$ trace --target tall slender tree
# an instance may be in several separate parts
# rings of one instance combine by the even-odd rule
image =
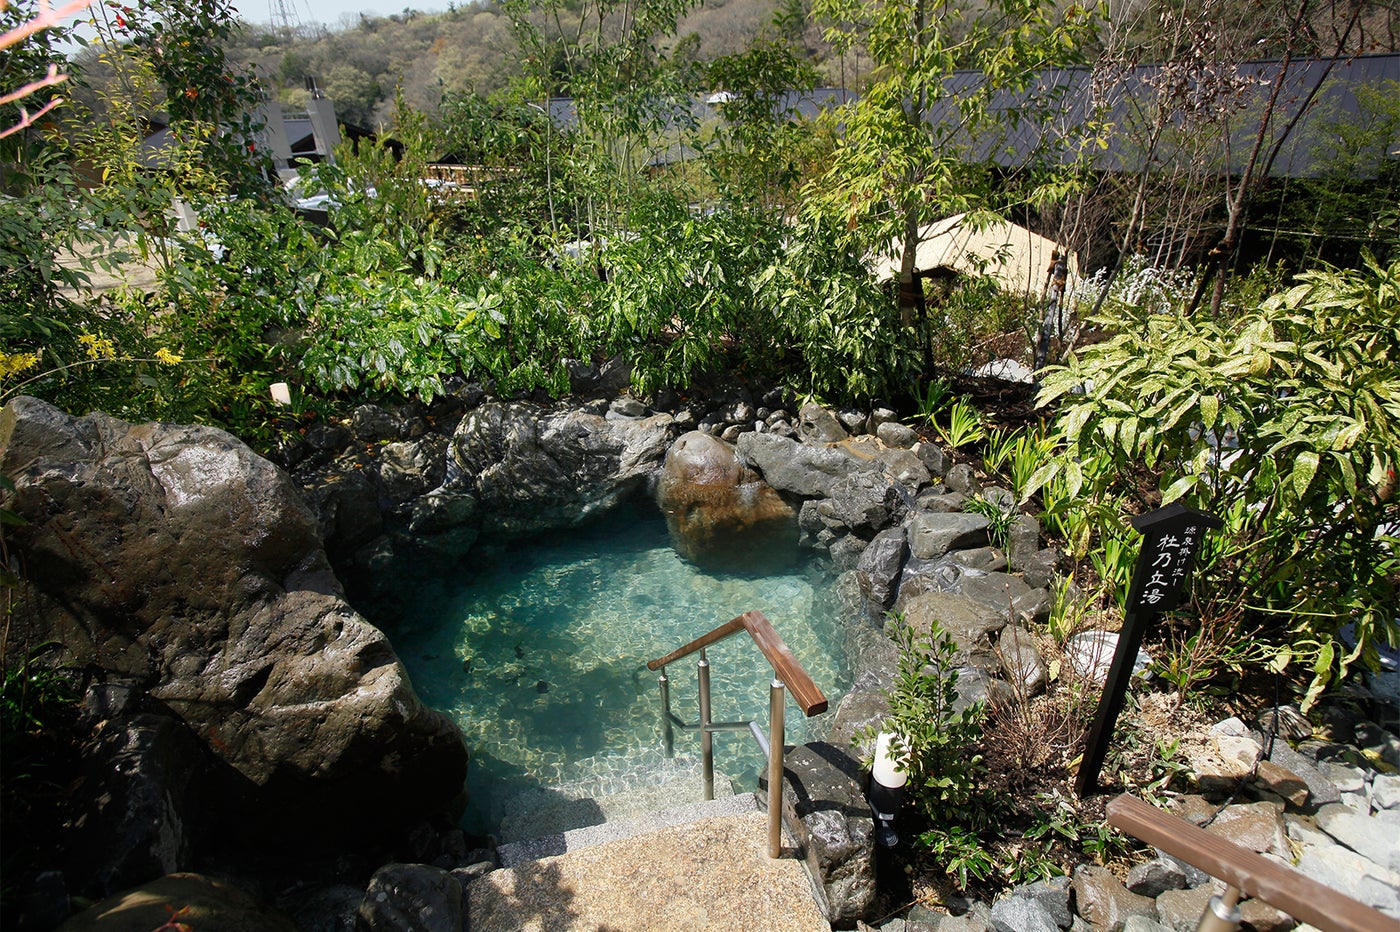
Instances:
[[[1071,64],[1096,28],[1096,15],[1077,3],[1060,9],[1045,0],[995,0],[985,5],[962,5],[956,0],[815,0],[813,13],[828,23],[826,37],[840,52],[863,45],[875,65],[874,74],[862,97],[836,114],[845,131],[827,173],[809,188],[809,201],[816,212],[842,217],[858,243],[867,248],[898,242],[901,303],[905,325],[913,323],[913,310],[922,306],[922,294],[915,280],[915,258],[922,228],[929,222],[962,212],[984,218],[1015,203],[1063,197],[1065,176],[1035,171],[1034,160],[1009,156],[1006,141],[1039,111],[1053,110],[1057,103],[1054,89],[1040,79],[1050,69]],[[1018,176],[1025,185],[1007,184],[1007,176]]]

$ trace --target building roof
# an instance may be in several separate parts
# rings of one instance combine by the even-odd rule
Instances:
[[[984,225],[968,222],[968,214],[959,214],[921,227],[915,258],[915,272],[925,273],[939,269],[947,269],[964,274],[991,276],[1005,290],[1025,294],[1038,295],[1045,289],[1053,255],[1059,248],[1055,242],[1011,222],[999,221]],[[897,239],[890,244],[886,253],[876,256],[870,264],[878,281],[890,281],[899,275],[903,242]],[[1078,278],[1077,261],[1073,253],[1067,253],[1065,270],[1069,281]]]
[[[1039,153],[1067,163],[1084,156],[1093,169],[1111,172],[1154,171],[1183,166],[1193,159],[1206,171],[1243,172],[1276,81],[1280,83],[1263,151],[1265,156],[1282,140],[1269,173],[1277,177],[1317,177],[1337,168],[1360,178],[1373,177],[1384,158],[1395,157],[1400,138],[1367,140],[1368,150],[1349,154],[1337,144],[1342,132],[1371,125],[1376,118],[1363,99],[1369,94],[1400,94],[1400,55],[1388,54],[1339,59],[1308,59],[1252,61],[1225,70],[1186,63],[1127,66],[1114,74],[1082,68],[1047,70],[1025,91],[997,93],[990,106],[997,119],[976,133],[967,131],[957,101],[982,81],[980,72],[958,72],[949,79],[949,94],[929,107],[930,121],[976,157],[1012,167]],[[1216,128],[1223,121],[1231,127],[1228,148]],[[1165,127],[1154,145],[1148,142],[1158,121]]]
[[[1117,72],[1079,68],[1046,70],[1026,90],[1001,92],[992,99],[990,124],[971,131],[957,104],[983,81],[980,71],[956,71],[946,82],[948,94],[928,106],[929,120],[946,140],[965,149],[976,160],[990,160],[1009,168],[1041,156],[1068,164],[1083,157],[1094,170],[1109,172],[1157,171],[1183,166],[1192,159],[1205,171],[1242,172],[1275,82],[1281,81],[1264,153],[1284,138],[1269,172],[1275,177],[1317,177],[1337,169],[1359,178],[1373,177],[1385,158],[1400,157],[1400,136],[1367,140],[1368,150],[1346,154],[1338,145],[1339,129],[1368,127],[1376,118],[1364,102],[1368,94],[1400,94],[1400,54],[1382,54],[1332,59],[1293,59],[1286,68],[1277,60],[1252,61],[1222,70],[1206,62],[1125,66]],[[778,115],[790,119],[811,118],[859,98],[843,88],[823,87],[786,94],[774,107]],[[720,119],[725,95],[710,93],[681,104],[657,102],[661,121],[674,129]],[[554,124],[564,130],[578,125],[578,118],[572,98],[553,98],[548,109]],[[667,138],[646,158],[655,166],[697,154]],[[1231,131],[1227,148],[1214,127],[1227,116]],[[1159,118],[1167,127],[1153,147],[1145,143]]]
[[[735,98],[732,92],[721,92],[692,96],[686,101],[658,100],[655,104],[656,122],[664,127],[655,144],[646,154],[644,164],[653,168],[702,157],[704,153],[687,142],[678,141],[677,133],[691,127],[706,125],[723,119],[722,106]],[[808,119],[858,98],[857,94],[842,88],[820,87],[807,90],[785,92],[774,105],[775,117],[782,119]],[[549,103],[549,114],[554,125],[564,131],[579,125],[574,98],[552,98]]]

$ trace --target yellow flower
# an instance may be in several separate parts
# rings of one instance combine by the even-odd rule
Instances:
[[[0,351],[0,379],[4,379],[24,372],[36,366],[39,360],[39,352],[29,353],[7,354]]]
[[[167,365],[176,365],[182,362],[183,357],[170,351],[164,347],[156,349],[154,356],[157,362]]]
[[[100,338],[94,335],[84,333],[79,336],[79,342],[83,344],[90,359],[114,359],[116,355],[114,343],[108,339]]]

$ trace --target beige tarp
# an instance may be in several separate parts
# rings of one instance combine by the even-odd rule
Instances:
[[[985,274],[996,279],[1005,290],[1039,296],[1046,288],[1052,253],[1057,247],[1054,242],[1013,223],[997,222],[979,230],[963,222],[967,214],[959,214],[923,227],[920,232],[920,243],[916,251],[915,271],[924,273],[943,268],[969,275]],[[881,282],[899,277],[902,241],[893,241],[887,253],[875,257],[874,272]],[[1071,288],[1078,275],[1077,258],[1070,252],[1066,262],[1067,273]]]
[[[118,235],[109,245],[90,241],[81,244],[76,251],[65,250],[56,255],[57,262],[65,268],[82,269],[85,263],[91,265],[105,254],[121,254],[129,256],[128,260],[111,269],[94,266],[86,271],[92,291],[96,294],[123,287],[146,293],[154,291],[157,281],[158,263],[154,256],[142,258],[135,237],[128,234]],[[86,296],[76,289],[65,286],[59,290],[63,296],[73,301],[85,300]]]

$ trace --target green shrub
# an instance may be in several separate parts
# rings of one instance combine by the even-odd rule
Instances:
[[[1039,321],[1039,311],[1025,296],[1005,291],[992,276],[978,276],[961,278],[945,291],[935,286],[928,296],[928,319],[923,322],[932,363],[940,371],[957,372],[976,367],[1002,355],[1019,355],[1025,360],[1032,345],[1032,334]]]
[[[896,677],[888,695],[890,712],[879,726],[868,726],[855,737],[862,746],[874,747],[874,740],[880,731],[892,732],[903,747],[908,799],[922,815],[937,827],[951,824],[978,827],[977,789],[981,758],[975,751],[985,710],[980,704],[958,708],[956,644],[935,622],[929,634],[922,634],[900,618],[893,619],[885,629],[899,649]]]
[[[785,378],[797,394],[832,400],[873,398],[893,395],[909,385],[918,360],[918,348],[902,332],[894,303],[873,281],[860,256],[849,250],[837,228],[820,222],[808,222],[789,231],[774,261],[758,274],[754,292],[762,312],[780,324]]]
[[[1371,261],[1364,269],[1306,273],[1298,283],[1231,321],[1123,306],[1121,318],[1096,321],[1117,334],[1046,373],[1039,402],[1060,402],[1059,425],[1067,443],[1062,453],[1033,476],[1028,492],[1051,484],[1062,528],[1078,521],[1099,540],[1122,538],[1121,503],[1156,504],[1138,496],[1144,474],[1158,477],[1162,503],[1180,499],[1224,518],[1225,528],[1206,539],[1193,587],[1201,619],[1240,617],[1269,640],[1271,664],[1279,670],[1296,661],[1309,665],[1313,679],[1305,700],[1310,705],[1326,684],[1356,663],[1374,660],[1376,644],[1400,641],[1394,607],[1395,470],[1400,454],[1400,262],[1384,268]],[[1347,646],[1341,629],[1354,625],[1354,646]]]
[[[764,364],[769,373],[780,346],[778,321],[762,309],[754,294],[755,277],[770,264],[782,229],[760,213],[735,210],[694,217],[683,202],[658,195],[634,219],[630,233],[610,239],[602,253],[609,280],[603,320],[609,351],[625,353],[632,362],[634,383],[648,391],[663,385],[682,386],[746,362]]]

